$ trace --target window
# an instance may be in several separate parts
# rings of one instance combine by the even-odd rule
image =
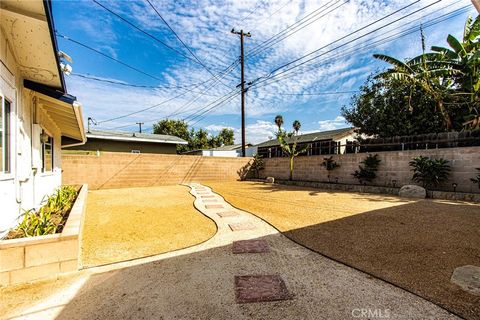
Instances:
[[[0,168],[0,172],[6,173],[10,173],[10,115],[11,103],[3,97],[0,96],[0,103],[1,101],[0,110],[0,151],[1,157]]]
[[[54,145],[53,138],[44,131],[43,131],[41,136],[42,146],[42,172],[50,172],[52,171],[54,166],[53,159],[53,149]]]

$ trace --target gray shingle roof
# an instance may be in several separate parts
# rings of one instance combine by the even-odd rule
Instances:
[[[187,141],[175,136],[169,135],[154,134],[144,133],[136,133],[120,131],[91,130],[86,134],[87,138],[90,138],[107,140],[128,141],[159,143],[182,144],[187,144]]]
[[[318,141],[325,140],[334,140],[350,134],[353,132],[354,128],[350,127],[349,128],[345,128],[333,130],[318,132],[311,133],[300,135],[299,134],[297,142],[302,143]],[[261,143],[256,145],[258,148],[265,147],[271,147],[280,145],[276,138]]]

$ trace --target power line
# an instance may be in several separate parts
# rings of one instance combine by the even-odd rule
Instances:
[[[153,75],[141,70],[126,63],[120,60],[106,54],[85,44],[73,39],[72,38],[59,33],[60,32],[56,31],[55,32],[57,36],[76,44],[90,50],[94,52],[118,63],[137,72],[157,80],[163,81],[163,79],[161,79]]]
[[[129,25],[140,32],[154,40],[174,52],[181,56],[198,64],[199,62],[194,59],[193,59],[174,48],[150,33],[145,31],[133,23],[102,4],[96,0],[92,0],[93,2],[111,14],[115,16]]]
[[[379,45],[384,44],[418,31],[420,27],[411,27],[404,30],[371,43],[360,50],[355,48],[330,57],[325,61],[319,64],[310,65],[307,69],[302,69],[296,72],[277,76],[276,75],[261,82],[256,83],[251,87],[256,88],[263,87],[286,79],[296,75],[303,74],[306,72],[328,64],[338,59],[349,56],[353,53],[357,54],[361,52],[369,50]],[[455,17],[467,11],[471,6],[464,6],[430,20],[426,24],[422,25],[425,29],[444,21]],[[429,14],[409,22],[409,24],[431,14]],[[451,4],[438,10],[437,11],[443,10]],[[383,33],[386,34],[393,30]],[[292,68],[285,71],[288,71],[294,68]],[[263,83],[263,86],[258,84]]]
[[[190,53],[205,70],[209,73],[215,78],[217,78],[217,76],[199,59],[195,54],[185,43],[179,36],[171,27],[168,23],[162,16],[156,8],[150,1],[151,0],[146,0],[151,7],[156,13],[158,16],[175,36],[180,42]],[[225,85],[223,82],[221,83]]]
[[[353,35],[358,32],[391,16],[420,1],[418,0],[410,4],[368,24],[360,28],[313,51],[307,54],[276,68],[267,75],[258,79],[265,78],[258,83],[264,82],[272,78],[305,64],[326,54],[352,43],[346,42],[338,46],[311,58],[296,65],[288,69],[280,71],[280,72],[274,75],[273,74],[277,71],[303,59],[314,54],[319,51]],[[356,41],[382,29],[389,26],[393,23],[400,21],[414,14],[424,10],[429,7],[441,1],[442,0],[439,0],[412,12],[382,26],[368,32],[356,38],[354,41]]]
[[[280,42],[315,22],[349,2],[351,0],[347,0],[337,6],[331,10],[325,13],[324,12],[328,10],[332,7],[336,5],[336,0],[331,0],[301,19],[297,21],[280,32],[271,37],[255,48],[248,54],[248,58],[252,57]],[[309,20],[310,23],[306,24]],[[310,21],[314,18],[316,18],[312,21]],[[317,16],[323,14],[319,17]]]
[[[168,102],[192,92],[192,90],[188,90],[186,91],[181,93],[177,95],[172,98],[167,99],[159,103],[139,110],[126,114],[115,117],[101,121],[98,121],[99,124],[109,122],[120,119],[124,118],[140,113],[153,109]],[[121,127],[111,128],[113,129],[122,128],[122,127],[126,127],[128,126],[123,126]],[[230,68],[236,64],[236,62],[235,62],[231,64]],[[224,75],[228,73],[227,69],[224,74]],[[200,84],[194,87],[194,88],[198,87]],[[211,85],[213,86],[215,83]],[[203,94],[203,91],[202,93],[199,94]]]
[[[140,85],[127,83],[118,81],[101,78],[87,74],[71,73],[71,76],[73,76],[100,82],[108,83],[116,85],[131,87],[139,88],[156,89],[183,89],[193,87],[204,84],[205,83],[211,81],[211,79],[206,81],[195,84],[188,85],[182,86],[162,86],[144,85]]]

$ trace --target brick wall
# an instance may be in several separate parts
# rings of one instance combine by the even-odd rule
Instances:
[[[414,157],[421,155],[431,157],[444,158],[450,161],[452,171],[448,182],[438,189],[452,191],[453,189],[451,185],[454,182],[458,184],[456,191],[480,193],[480,188],[469,180],[478,174],[475,168],[480,167],[480,147],[466,147],[464,148],[452,148],[425,150],[421,150],[386,152],[379,152],[378,154],[381,161],[374,184],[381,186],[392,186],[392,180],[397,180],[396,185],[400,186],[411,183],[412,172],[410,170],[409,161]],[[321,165],[323,161],[324,156],[303,156],[295,158],[294,167],[294,179],[298,180],[313,181],[328,181],[327,174],[327,170]],[[339,183],[359,183],[352,175],[360,163],[368,155],[363,153],[355,154],[334,155],[333,159],[341,166],[331,171],[331,180],[334,181],[337,176]],[[264,159],[265,164],[265,168],[261,173],[261,177],[273,176],[278,179],[288,179],[289,175],[289,158],[272,158],[270,159]]]
[[[192,181],[198,182],[213,181],[230,181],[239,179],[239,171],[249,162],[251,158],[227,158],[184,155],[137,154],[125,153],[109,153],[105,152],[98,155],[62,155],[62,184],[80,184],[87,183],[90,189],[100,189],[165,185],[184,183]]]

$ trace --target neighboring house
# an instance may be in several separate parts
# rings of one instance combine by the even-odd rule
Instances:
[[[81,108],[75,97],[67,94],[56,42],[50,1],[33,0],[29,1],[17,1],[1,0],[0,5],[0,174],[0,201],[1,205],[0,226],[0,236],[4,235],[9,228],[15,226],[23,210],[39,206],[44,198],[61,185],[61,148],[65,146],[67,137],[70,144],[83,144],[85,137]]]
[[[182,154],[195,155],[207,156],[218,157],[241,157],[241,144],[237,144],[233,145],[229,145],[213,148],[201,150],[194,150],[185,152]],[[252,144],[246,144],[246,156],[251,156],[251,151]]]
[[[334,130],[310,133],[297,136],[297,146],[309,145],[307,152],[303,155],[339,154],[346,153],[347,149],[346,145],[356,140],[356,135],[354,132],[354,128],[343,128]],[[272,139],[256,145],[258,154],[265,158],[280,157],[284,154],[277,139]]]
[[[188,142],[176,136],[167,135],[111,131],[89,130],[91,131],[86,133],[87,141],[84,145],[69,147],[67,150],[75,150],[101,152],[101,151],[110,152],[146,153],[167,154],[177,154],[177,145],[184,145]]]

